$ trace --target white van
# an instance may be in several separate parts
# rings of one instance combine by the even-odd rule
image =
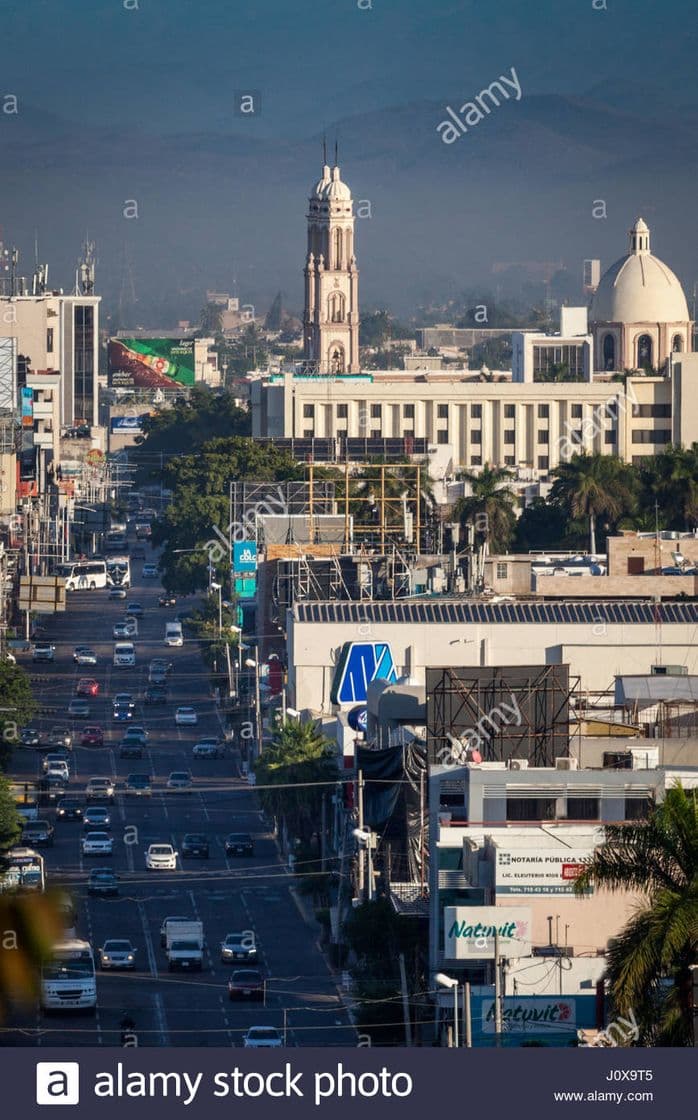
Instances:
[[[116,642],[114,648],[113,663],[115,667],[133,667],[136,663],[135,646],[130,642]]]
[[[183,644],[183,634],[181,622],[167,622],[165,628],[165,637],[164,641],[167,646],[176,646],[181,647]]]

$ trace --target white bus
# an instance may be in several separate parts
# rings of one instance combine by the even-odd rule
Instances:
[[[127,590],[131,585],[131,578],[130,557],[126,554],[106,558],[107,576],[108,587],[121,587]]]
[[[39,789],[36,781],[15,781],[10,783],[10,790],[14,798],[18,813],[26,821],[32,821],[38,819]]]
[[[17,847],[7,852],[4,858],[9,865],[0,878],[0,891],[35,892],[43,892],[45,888],[45,875],[44,858],[39,852],[27,847]]]
[[[103,560],[84,560],[59,565],[56,574],[65,579],[66,591],[103,589],[107,587],[107,563]]]
[[[58,942],[52,949],[51,958],[42,968],[41,985],[41,1007],[46,1011],[61,1009],[95,1009],[97,1001],[96,996],[96,980],[93,950],[89,942],[77,938]]]

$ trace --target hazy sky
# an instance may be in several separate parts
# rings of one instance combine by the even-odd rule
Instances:
[[[27,104],[95,125],[137,126],[145,131],[236,130],[249,127],[231,114],[234,90],[260,90],[264,109],[254,126],[262,136],[315,134],[326,122],[367,110],[473,91],[514,65],[527,92],[583,92],[601,82],[642,79],[650,97],[654,82],[677,104],[696,101],[694,74],[698,35],[695,0],[605,0],[607,10],[594,10],[594,0],[2,0],[0,27],[0,90],[15,92]]]

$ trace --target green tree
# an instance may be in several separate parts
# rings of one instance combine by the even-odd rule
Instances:
[[[20,837],[22,829],[22,821],[7,779],[0,774],[0,855],[12,847]]]
[[[200,327],[199,334],[203,337],[217,337],[222,334],[222,307],[214,303],[207,303],[200,313]]]
[[[562,547],[567,533],[567,522],[564,512],[558,505],[552,504],[541,498],[536,498],[531,504],[524,508],[516,524],[513,546],[513,552],[526,552],[538,549],[553,549]]]
[[[472,491],[471,495],[460,498],[454,508],[454,518],[462,527],[469,523],[474,527],[476,547],[486,542],[491,554],[503,553],[507,551],[513,536],[516,519],[515,511],[516,497],[507,483],[513,476],[512,471],[487,464],[480,472],[462,471],[458,477],[469,484]]]
[[[616,456],[600,454],[574,453],[568,462],[562,463],[552,472],[555,479],[550,495],[551,501],[560,505],[570,519],[588,519],[590,548],[592,555],[597,549],[597,518],[606,517],[611,528],[623,517],[631,513],[635,507],[636,473]]]
[[[680,531],[690,531],[698,527],[698,444],[694,443],[690,448],[670,446],[660,454],[647,459],[640,468],[640,489],[639,504],[641,512],[646,515],[648,524],[654,529],[656,502],[660,518],[660,527]]]
[[[634,1014],[640,1030],[640,1045],[691,1046],[693,1021],[691,966],[698,963],[698,802],[695,791],[686,792],[679,786],[668,790],[664,801],[653,809],[645,822],[605,826],[605,841],[574,886],[580,896],[591,886],[616,891],[636,891],[643,897],[627,924],[609,944],[607,976],[614,1005],[620,1015]]]
[[[0,768],[4,766],[10,756],[13,744],[17,742],[20,728],[30,722],[36,710],[36,706],[32,693],[29,677],[23,668],[6,660],[0,660]]]
[[[511,339],[506,337],[495,337],[476,343],[469,351],[468,363],[471,370],[481,369],[483,365],[496,370],[510,370],[512,366],[512,346]]]
[[[257,784],[264,787],[280,787],[260,789],[259,795],[262,806],[269,815],[285,820],[289,835],[307,845],[317,832],[322,812],[322,800],[333,791],[331,783],[339,781],[339,772],[335,752],[330,742],[314,723],[302,723],[288,719],[275,733],[270,744],[266,746],[254,765]]]

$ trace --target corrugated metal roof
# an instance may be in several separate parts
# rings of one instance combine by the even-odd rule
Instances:
[[[363,624],[405,623],[409,625],[440,624],[474,625],[481,624],[578,624],[586,626],[604,624],[641,625],[673,624],[698,625],[698,602],[671,602],[667,603],[612,601],[586,602],[562,602],[488,603],[458,600],[403,600],[395,601],[298,603],[294,608],[294,616],[298,622]]]

